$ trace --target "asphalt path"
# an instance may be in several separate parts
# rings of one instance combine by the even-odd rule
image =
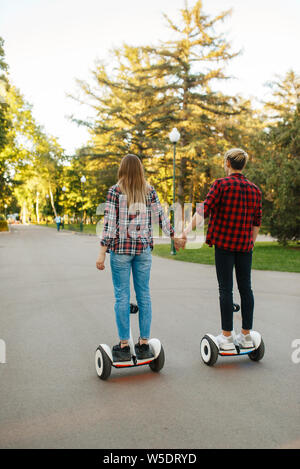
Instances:
[[[200,339],[206,332],[217,333],[220,323],[215,270],[213,266],[180,262],[154,257],[151,282],[153,305],[152,335],[162,340],[166,355],[165,367],[158,375],[146,367],[113,371],[109,381],[100,381],[94,369],[94,352],[99,343],[116,344],[117,338],[113,307],[113,292],[108,258],[105,272],[97,271],[95,265],[98,248],[97,238],[42,227],[14,225],[9,233],[0,233],[0,338],[6,342],[6,364],[0,364],[0,448],[273,448],[300,447],[300,364],[291,357],[300,356],[292,346],[294,339],[300,339],[299,290],[300,274],[253,270],[253,284],[255,295],[255,329],[263,333],[266,349],[264,360],[256,364],[246,357],[220,358],[212,369],[202,363],[199,352]],[[136,317],[131,321],[137,337]],[[235,316],[236,328],[240,327],[240,318]]]

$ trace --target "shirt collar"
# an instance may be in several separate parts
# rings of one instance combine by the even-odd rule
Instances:
[[[231,176],[233,176],[245,178],[245,175],[241,173],[231,173],[230,177]]]

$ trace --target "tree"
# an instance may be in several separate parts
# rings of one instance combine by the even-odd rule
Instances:
[[[10,120],[14,122],[7,135],[7,139],[6,144],[0,153],[0,163],[5,168],[3,186],[3,191],[9,192],[11,198],[13,193],[16,198],[22,213],[24,221],[28,214],[32,214],[33,218],[36,210],[37,198],[37,193],[39,193],[39,203],[41,210],[46,202],[46,194],[52,194],[53,187],[57,185],[58,181],[59,169],[64,159],[64,155],[62,150],[54,138],[47,136],[43,130],[36,122],[32,115],[32,106],[27,103],[19,91],[15,87],[10,86],[6,97],[8,105],[8,112]]]
[[[0,36],[0,154],[7,142],[7,138],[9,131],[11,127],[11,122],[8,115],[8,111],[7,94],[9,89],[9,85],[7,75],[8,67],[5,61],[4,42]],[[8,169],[8,162],[0,157],[0,190],[2,206],[3,206],[7,203],[12,192],[11,187],[10,175]]]
[[[178,196],[180,201],[193,200],[194,186],[196,181],[200,182],[204,161],[209,162],[206,166],[208,180],[211,179],[210,164],[216,149],[215,141],[219,136],[218,120],[226,116],[227,118],[239,113],[243,110],[238,97],[226,96],[219,92],[213,91],[212,85],[219,81],[228,78],[223,69],[225,64],[238,54],[231,51],[229,44],[221,34],[216,34],[215,27],[218,23],[226,18],[230,12],[224,12],[213,18],[206,15],[202,10],[202,1],[198,0],[193,6],[189,8],[187,0],[181,12],[181,19],[180,24],[176,24],[165,15],[169,25],[174,35],[174,39],[161,44],[157,47],[147,47],[143,49],[151,55],[151,66],[146,70],[150,76],[164,81],[167,85],[162,87],[156,86],[155,91],[159,94],[164,94],[167,98],[165,105],[168,114],[173,115],[181,134],[179,157],[178,186]]]
[[[157,47],[133,47],[125,45],[119,50],[113,51],[112,61],[113,65],[112,70],[100,63],[93,73],[96,85],[92,86],[85,82],[78,81],[84,96],[80,101],[91,104],[96,113],[96,118],[94,123],[74,119],[77,123],[89,126],[91,133],[90,145],[86,149],[86,155],[91,159],[96,159],[104,177],[107,170],[116,172],[121,157],[130,152],[138,155],[143,161],[149,181],[158,186],[158,191],[170,202],[172,174],[172,151],[168,137],[169,132],[175,124],[179,127],[182,137],[179,145],[177,170],[178,194],[180,200],[198,201],[220,167],[220,159],[215,156],[226,147],[227,139],[221,134],[224,118],[228,119],[239,114],[245,108],[239,97],[231,97],[212,90],[213,83],[227,78],[222,67],[237,54],[230,52],[230,47],[222,35],[218,35],[213,31],[216,24],[228,16],[229,12],[225,12],[211,19],[202,12],[202,1],[197,1],[193,7],[189,8],[187,2],[181,13],[181,23],[178,27],[167,17],[168,25],[177,36],[174,40],[162,43]]]
[[[290,241],[298,241],[300,237],[300,218],[299,214],[300,194],[300,107],[299,100],[300,84],[299,77],[291,70],[286,76],[272,83],[273,96],[266,104],[265,111],[270,120],[259,135],[260,148],[256,153],[255,165],[250,169],[251,178],[262,187],[263,197],[263,222],[271,234],[284,244]]]
[[[84,95],[84,103],[89,103],[97,114],[94,124],[74,119],[79,124],[90,127],[91,139],[86,149],[82,149],[81,154],[87,157],[87,164],[93,163],[93,170],[98,172],[105,187],[104,194],[107,190],[107,184],[112,184],[116,182],[117,169],[121,159],[126,153],[133,153],[139,156],[143,162],[147,173],[148,179],[157,181],[157,175],[163,182],[171,177],[166,170],[166,154],[170,147],[166,135],[166,129],[174,119],[165,106],[165,96],[156,94],[154,85],[162,86],[162,79],[152,78],[145,71],[149,66],[149,54],[140,48],[124,45],[121,49],[112,51],[113,71],[109,71],[102,63],[98,63],[93,75],[95,82],[94,88],[85,82],[78,81],[80,88]]]
[[[285,244],[289,241],[300,241],[300,216],[299,212],[300,198],[300,104],[299,102],[292,118],[289,113],[289,119],[284,119],[271,129],[269,136],[269,140],[272,149],[265,167],[266,175],[266,184],[267,196],[272,203],[272,207],[266,214],[266,221],[272,236],[276,237],[281,243]]]
[[[266,84],[272,92],[272,98],[265,103],[265,110],[269,111],[270,117],[274,120],[279,120],[283,117],[286,119],[288,115],[293,116],[294,112],[296,111],[297,105],[300,101],[300,78],[293,70],[289,70],[284,78],[277,76],[276,79]]]
[[[5,145],[7,140],[6,137],[11,124],[8,118],[7,111],[8,105],[6,101],[6,96],[9,86],[6,72],[8,71],[8,67],[5,61],[4,42],[0,36],[0,152]]]

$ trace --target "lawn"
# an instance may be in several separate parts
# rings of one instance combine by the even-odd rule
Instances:
[[[96,234],[96,229],[97,225],[95,224],[83,224],[83,232],[89,234]],[[64,227],[65,230],[75,231],[79,232],[80,230],[80,224],[65,224]],[[154,235],[159,235],[159,228],[157,224],[153,226],[153,231]],[[54,228],[56,229],[56,224],[50,223],[46,224],[41,224],[38,226],[44,226]],[[100,230],[102,226],[104,225],[100,225]]]
[[[294,243],[285,247],[280,245],[276,242],[256,242],[253,254],[253,268],[260,270],[268,270],[292,272],[296,272],[300,273],[300,246]],[[153,253],[154,255],[180,261],[190,262],[204,264],[214,265],[214,248],[210,248],[206,245],[198,249],[187,249],[183,251],[181,250],[174,256],[170,254],[170,244],[156,244]]]
[[[83,227],[83,232],[85,233],[92,234],[96,234],[96,224],[84,224]],[[79,232],[80,230],[80,224],[65,224],[64,226],[64,230],[76,231]],[[54,228],[57,229],[56,224],[49,223],[47,224],[41,224],[38,226],[42,226]]]
[[[253,256],[253,268],[260,270],[268,270],[292,272],[300,273],[300,247],[296,243],[292,243],[286,247],[282,246],[275,242],[256,242]],[[170,244],[156,244],[153,253],[154,255],[180,261],[190,262],[204,264],[214,265],[214,248],[209,248],[205,243],[200,249],[191,249],[181,250],[174,256],[170,254]],[[83,225],[83,232],[89,234],[96,234],[96,225],[88,225]],[[69,225],[65,224],[64,230],[80,231],[80,224]],[[46,225],[39,225],[56,228],[56,224],[50,224]]]

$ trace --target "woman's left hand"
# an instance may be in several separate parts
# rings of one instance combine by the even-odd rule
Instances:
[[[105,262],[106,254],[104,253],[100,254],[99,255],[96,262],[96,266],[98,270],[104,270],[105,268]]]

